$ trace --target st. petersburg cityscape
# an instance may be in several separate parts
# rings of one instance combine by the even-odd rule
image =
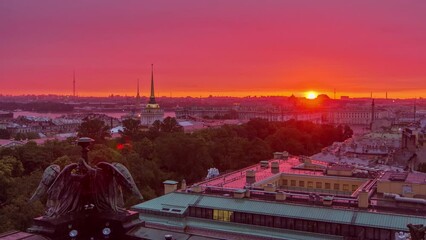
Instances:
[[[426,240],[426,2],[421,0],[405,1],[388,0],[370,1],[285,1],[275,0],[197,1],[193,0],[129,1],[89,0],[0,1],[0,240],[53,240],[58,239],[81,240],[113,239],[134,240],[318,240]]]

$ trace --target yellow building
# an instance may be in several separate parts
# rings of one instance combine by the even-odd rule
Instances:
[[[361,186],[366,183],[368,179],[335,176],[317,175],[308,174],[284,173],[280,173],[264,180],[255,183],[254,186],[259,188],[263,188],[265,189],[272,185],[278,189],[287,190],[295,190],[311,192],[329,193],[345,195],[351,195],[355,191]]]
[[[383,194],[388,193],[393,194],[397,194],[404,197],[409,197],[422,198],[426,199],[426,174],[422,173],[404,172],[406,173],[385,172],[382,177],[378,180],[377,187],[377,192]]]

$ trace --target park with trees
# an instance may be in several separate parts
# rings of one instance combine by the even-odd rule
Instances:
[[[155,122],[152,127],[146,129],[141,126],[139,120],[129,119],[123,121],[123,130],[118,138],[111,138],[108,127],[102,121],[94,119],[84,121],[78,129],[78,135],[96,139],[89,152],[89,163],[94,164],[101,161],[122,163],[128,168],[145,200],[151,199],[161,195],[163,191],[162,181],[169,179],[180,181],[184,179],[189,185],[202,180],[207,174],[207,170],[212,167],[218,168],[222,172],[227,172],[272,158],[272,153],[278,151],[287,151],[291,154],[298,155],[312,155],[336,141],[342,141],[352,136],[352,130],[346,126],[321,125],[303,121],[271,122],[260,119],[254,119],[245,124],[239,125],[225,125],[221,127],[204,129],[193,133],[185,133],[174,118],[167,117],[161,122]],[[70,163],[78,161],[81,156],[81,149],[76,143],[77,138],[70,138],[65,141],[47,141],[43,144],[38,145],[31,141],[22,146],[0,149],[0,223],[0,233],[11,229],[24,230],[31,224],[32,218],[43,214],[44,208],[43,200],[29,204],[28,200],[40,181],[44,169],[51,164],[57,164],[62,168]],[[139,200],[129,196],[125,201],[126,207],[136,204]]]

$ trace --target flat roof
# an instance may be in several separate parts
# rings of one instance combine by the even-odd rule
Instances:
[[[409,223],[426,225],[426,217],[385,213],[346,209],[344,210],[331,207],[319,206],[312,206],[286,203],[284,202],[273,202],[256,200],[243,198],[244,199],[238,199],[230,197],[224,197],[196,194],[173,192],[143,203],[133,206],[132,209],[137,211],[150,210],[161,213],[163,206],[169,206],[173,204],[181,209],[186,209],[190,206],[241,212],[294,218],[315,221],[327,222],[380,228],[387,229],[392,229],[398,231],[408,231],[406,225]]]
[[[414,172],[395,172],[387,171],[381,176],[379,181],[384,182],[401,182],[419,184],[426,184],[426,173]]]
[[[281,239],[294,240],[342,240],[344,237],[308,232],[286,229],[252,225],[231,222],[217,221],[206,219],[189,217],[185,218],[174,218],[172,219],[164,216],[149,214],[141,214],[140,219],[146,222],[146,226],[159,229],[179,229],[182,231],[190,230],[186,233],[197,236],[193,236],[187,239],[192,240],[198,239],[207,240],[206,236],[211,237],[208,239],[234,239],[257,240],[262,239],[277,240]]]
[[[249,170],[254,170],[255,174],[256,182],[266,179],[276,174],[271,172],[271,167],[266,168],[262,168],[260,164],[256,164],[251,166],[226,174],[207,180],[201,182],[196,185],[203,186],[211,186],[227,188],[238,188],[243,189],[246,185],[246,172]],[[304,163],[297,157],[291,157],[286,160],[272,159],[268,161],[270,166],[272,162],[279,162],[279,172],[309,175],[324,176],[324,172],[322,171],[321,167],[326,167],[328,163],[321,161],[315,160],[311,160],[311,164],[319,166],[318,167],[317,171],[298,168],[295,168],[299,166]]]

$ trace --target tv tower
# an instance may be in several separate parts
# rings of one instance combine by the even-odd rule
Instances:
[[[75,69],[73,72],[73,97],[76,97],[76,86],[75,73]]]

